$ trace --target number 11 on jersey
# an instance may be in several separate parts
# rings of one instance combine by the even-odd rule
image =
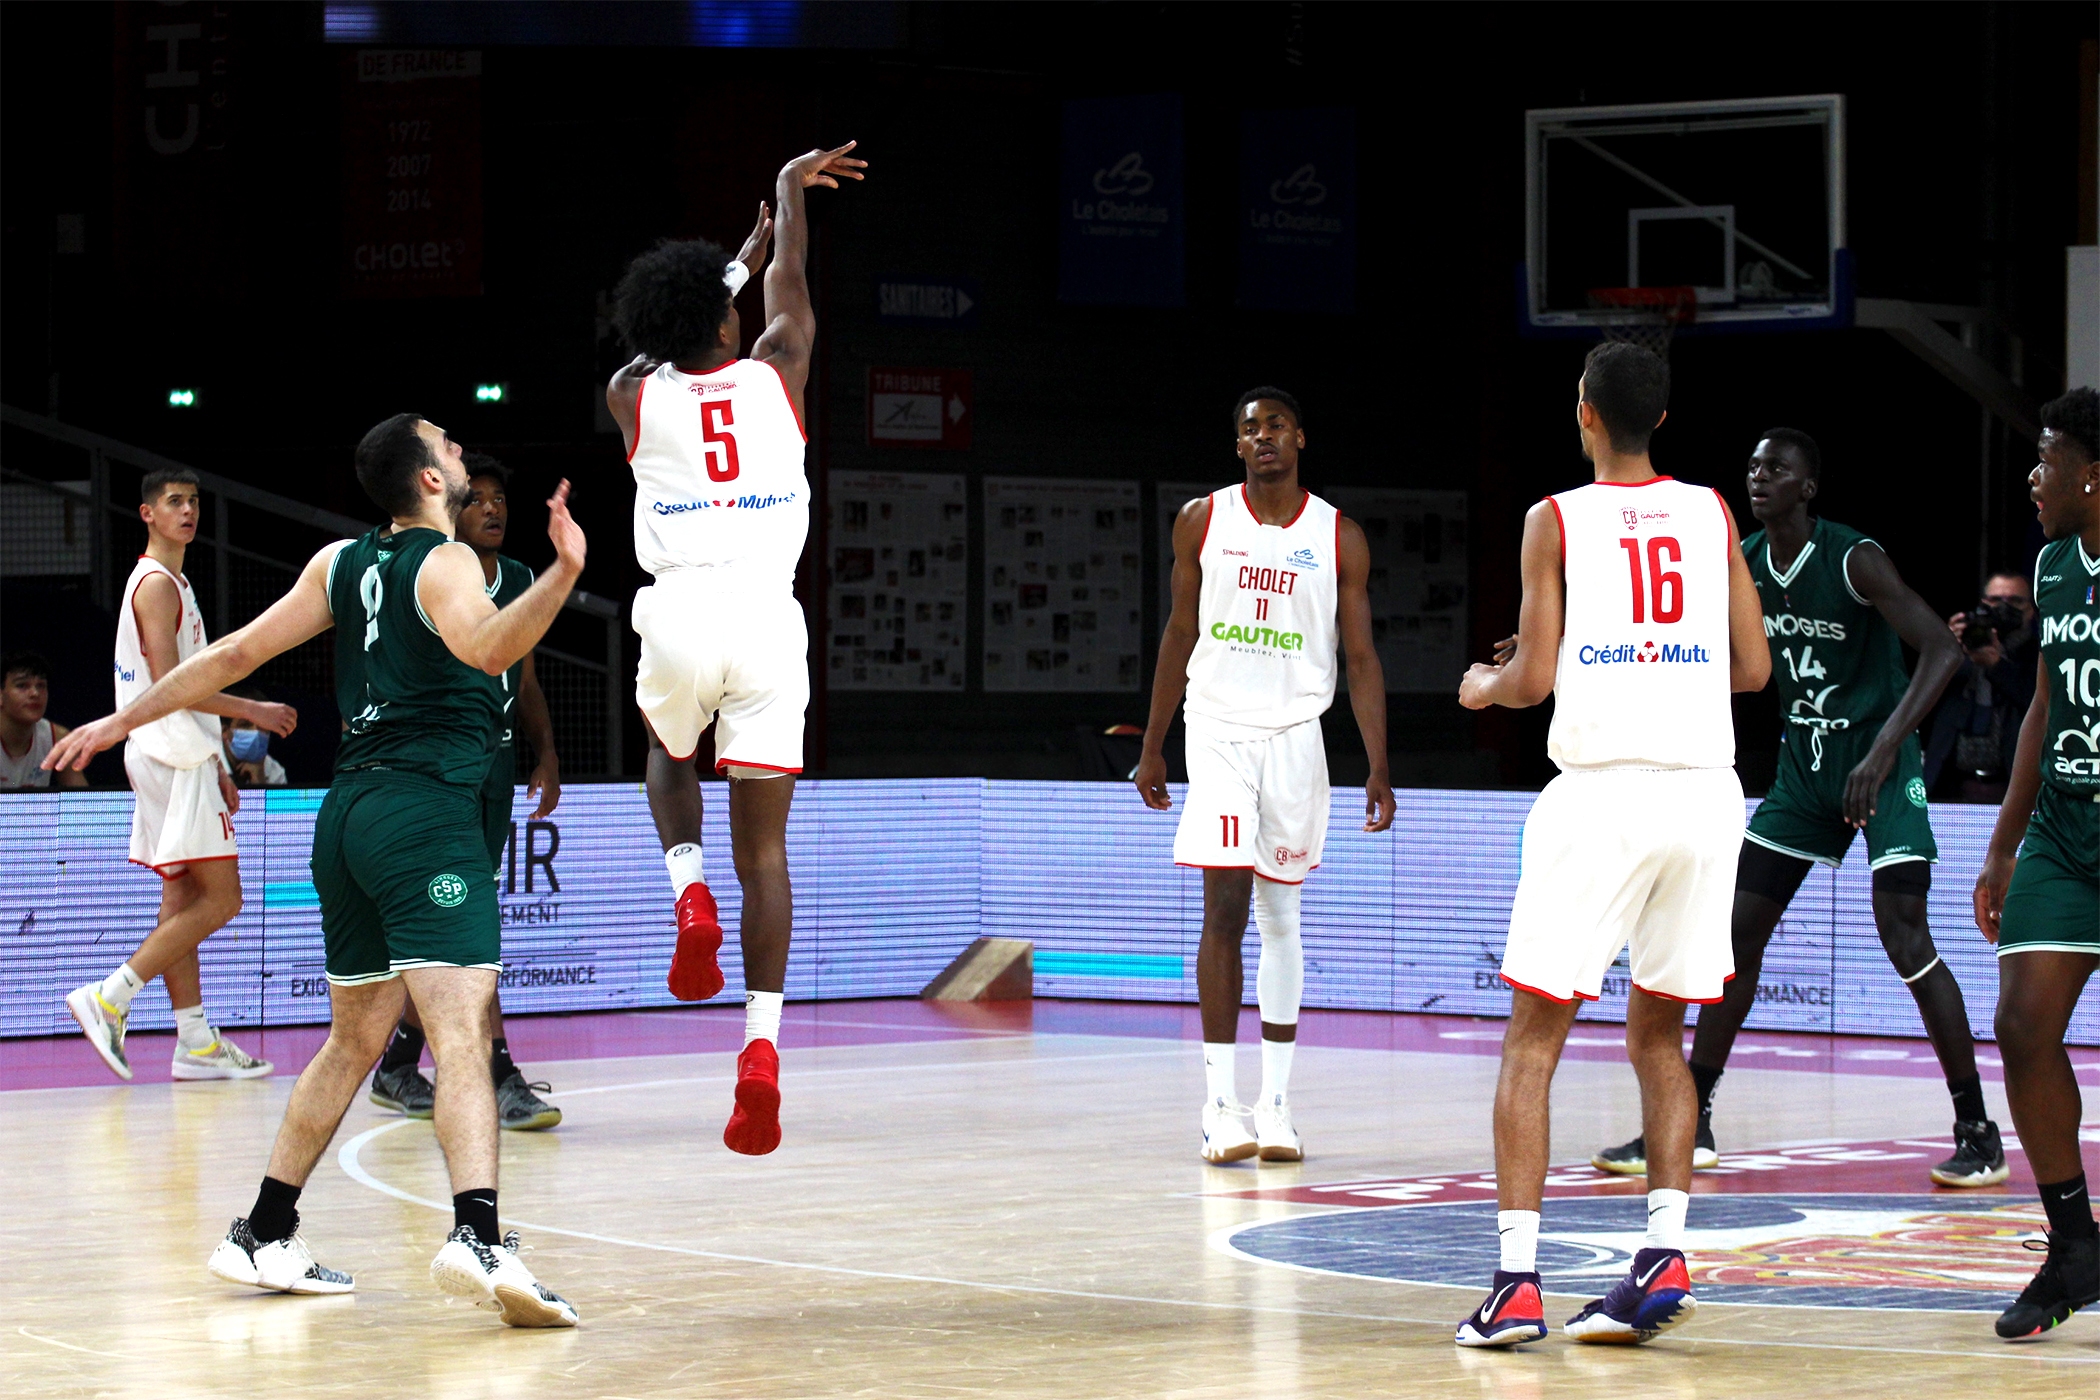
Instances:
[[[1221,815],[1221,845],[1236,848],[1240,845],[1239,818],[1235,815]]]

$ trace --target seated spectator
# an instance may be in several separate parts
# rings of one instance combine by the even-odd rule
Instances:
[[[238,788],[285,786],[288,781],[286,770],[278,760],[268,754],[269,732],[259,728],[249,720],[221,717],[222,745],[225,751],[226,770]],[[243,684],[230,687],[225,693],[244,699],[267,703],[269,697],[258,687]]]
[[[0,792],[50,788],[54,775],[39,766],[56,741],[70,731],[44,718],[49,698],[49,667],[42,655],[24,651],[0,656]],[[70,771],[56,775],[60,787],[85,788],[88,784],[84,772]]]
[[[2028,580],[2021,574],[2000,571],[1986,582],[1981,600],[1968,611],[1953,615],[1948,623],[1962,643],[1968,661],[1949,686],[1925,728],[1924,777],[1930,795],[1939,800],[1994,804],[2002,800],[2014,762],[2019,730],[2035,691],[2038,644],[2033,625],[2035,612]]]

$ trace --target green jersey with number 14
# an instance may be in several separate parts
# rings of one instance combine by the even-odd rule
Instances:
[[[478,787],[486,776],[505,722],[507,676],[491,676],[457,659],[424,614],[415,594],[418,573],[433,550],[449,542],[444,535],[427,527],[386,534],[383,526],[343,546],[330,566],[327,594],[336,623],[335,665],[338,706],[348,726],[339,747],[335,770],[376,769],[418,772],[448,783]]]
[[[1790,743],[1805,735],[1819,754],[1824,735],[1859,733],[1871,740],[1896,707],[1909,683],[1899,639],[1874,607],[1854,590],[1846,566],[1857,546],[1874,542],[1843,525],[1817,518],[1800,553],[1783,571],[1776,566],[1765,530],[1743,539],[1742,547],[1761,600],[1764,625]]]
[[[2048,693],[2047,727],[2041,765],[2044,782],[2080,798],[2100,795],[2100,607],[2095,600],[2100,588],[2100,560],[2090,556],[2077,536],[2046,545],[2036,563],[2034,595],[2038,611],[2043,677]]]

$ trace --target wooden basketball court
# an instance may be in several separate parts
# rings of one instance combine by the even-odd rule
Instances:
[[[2038,1261],[2017,1240],[2040,1225],[2022,1160],[2008,1192],[1928,1197],[1932,1131],[1948,1117],[1944,1088],[1891,1041],[1873,1058],[1846,1060],[1868,1042],[1751,1035],[1718,1100],[1727,1177],[1701,1176],[1694,1231],[1745,1181],[1797,1205],[1820,1192],[1841,1212],[1876,1192],[1890,1210],[1983,1214],[1950,1257],[1924,1224],[1804,1247],[1809,1255],[1997,1298],[1988,1310],[1705,1303],[1689,1325],[1638,1350],[1575,1346],[1556,1331],[1584,1295],[1549,1298],[1555,1336],[1512,1355],[1462,1352],[1450,1338],[1487,1278],[1435,1285],[1378,1275],[1399,1248],[1435,1266],[1436,1241],[1406,1223],[1460,1220],[1489,1169],[1494,1023],[1309,1012],[1293,1087],[1305,1164],[1208,1168],[1195,1156],[1202,1077],[1190,1008],[1041,1005],[1004,1014],[869,1001],[792,1008],[784,1037],[785,1146],[767,1159],[739,1159],[720,1146],[740,1015],[716,1009],[514,1022],[512,1047],[568,1114],[557,1131],[504,1136],[502,1210],[534,1249],[527,1262],[583,1315],[573,1332],[520,1333],[436,1293],[425,1272],[450,1220],[432,1128],[357,1102],[306,1192],[303,1230],[322,1262],[358,1276],[352,1297],[300,1298],[229,1288],[205,1274],[205,1256],[250,1199],[309,1030],[246,1037],[281,1063],[278,1078],[239,1084],[105,1084],[77,1042],[15,1043],[0,1084],[72,1083],[0,1092],[0,1175],[12,1188],[4,1232],[15,1318],[0,1338],[0,1391],[13,1396],[823,1396],[1694,1396],[1976,1393],[2084,1397],[2100,1386],[2100,1317],[2080,1317],[2038,1344],[2001,1344],[1989,1324]],[[1637,1130],[1634,1094],[1611,1027],[1583,1025],[1556,1086],[1555,1159],[1572,1162]],[[1567,1191],[1589,1190],[1587,1167],[1557,1173],[1544,1218],[1552,1235]],[[1635,1183],[1606,1183],[1566,1208],[1606,1209]],[[1785,1261],[1738,1229],[1729,1248]],[[1256,1071],[1250,1043],[1240,1065],[1244,1094]],[[141,1035],[134,1061],[159,1062]]]

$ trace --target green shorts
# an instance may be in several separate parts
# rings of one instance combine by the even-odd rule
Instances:
[[[338,775],[317,816],[311,867],[321,906],[326,975],[332,984],[353,985],[382,981],[408,969],[429,965],[500,969],[500,918],[496,885],[487,856],[480,792],[414,773],[387,771]]]
[[[1789,726],[1781,749],[1776,779],[1750,821],[1747,840],[1781,853],[1832,867],[1839,867],[1858,830],[1844,819],[1844,791],[1850,773],[1872,747],[1872,734],[1825,733],[1818,766],[1814,738],[1803,726]],[[1865,827],[1870,869],[1906,860],[1938,861],[1938,853],[1927,812],[1920,745],[1914,735],[1905,740]]]
[[[1998,953],[2033,950],[2073,951],[2100,954],[2100,799],[2070,795],[2044,783],[2022,845],[2002,912]]]
[[[510,744],[499,744],[480,793],[483,830],[491,868],[497,871],[500,884],[506,848],[512,837],[512,815],[515,792],[515,754]]]

